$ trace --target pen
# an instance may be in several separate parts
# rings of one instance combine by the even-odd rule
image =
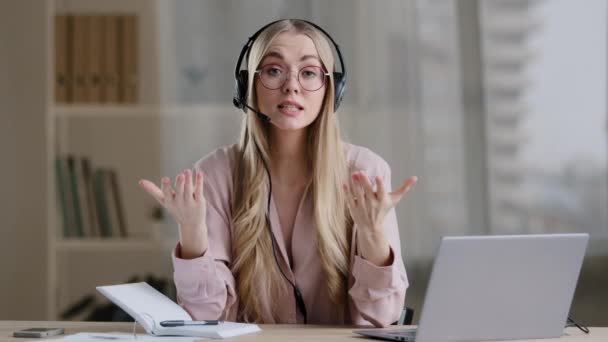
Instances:
[[[89,335],[89,337],[93,338],[109,340],[115,340],[122,339],[119,337],[111,336],[95,335]]]
[[[218,320],[211,320],[195,321],[173,320],[167,320],[165,321],[160,322],[161,327],[173,327],[186,326],[207,325],[216,325],[220,324]]]

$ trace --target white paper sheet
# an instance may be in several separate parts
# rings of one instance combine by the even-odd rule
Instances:
[[[137,334],[137,338],[134,337],[132,333],[116,332],[105,333],[85,332],[69,335],[67,335],[62,338],[56,339],[47,339],[47,341],[62,341],[95,342],[127,341],[148,342],[161,342],[165,341],[178,342],[193,342],[195,341],[206,340],[205,338],[197,337],[164,336],[155,336],[144,334]]]

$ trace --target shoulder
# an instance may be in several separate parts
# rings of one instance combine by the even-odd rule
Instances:
[[[212,169],[230,167],[232,164],[237,147],[236,143],[235,144],[222,146],[218,148],[204,156],[195,163],[195,167],[200,167],[205,170],[210,170]]]
[[[196,170],[202,171],[206,180],[214,183],[225,184],[227,187],[232,181],[232,166],[233,166],[238,146],[235,144],[227,145],[220,147],[199,159],[194,165]]]
[[[373,151],[365,147],[344,142],[343,145],[345,156],[350,172],[359,171],[364,171],[371,176],[383,176],[390,175],[390,166],[383,158]]]

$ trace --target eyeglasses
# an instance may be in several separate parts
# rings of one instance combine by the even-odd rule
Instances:
[[[323,87],[326,81],[326,77],[330,75],[329,73],[325,72],[323,68],[319,66],[304,66],[298,72],[297,79],[302,88],[308,91],[316,91]],[[281,88],[285,83],[288,77],[289,71],[285,70],[279,65],[272,64],[270,65],[266,65],[255,71],[255,74],[258,74],[261,82],[264,87],[271,90],[275,90]]]

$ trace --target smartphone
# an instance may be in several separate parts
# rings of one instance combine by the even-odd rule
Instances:
[[[39,338],[52,336],[59,335],[64,333],[64,328],[28,328],[30,329],[25,329],[13,332],[13,337],[26,337]]]

